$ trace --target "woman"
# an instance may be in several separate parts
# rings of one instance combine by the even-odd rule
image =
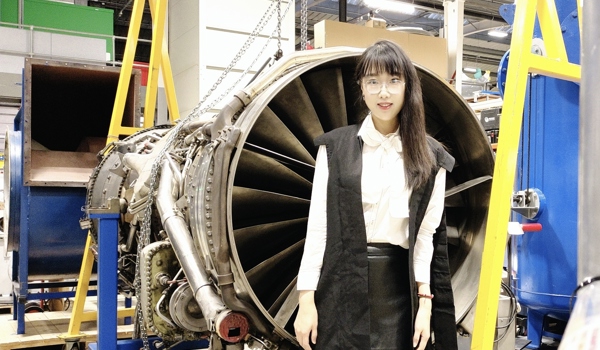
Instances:
[[[392,42],[383,40],[366,49],[359,59],[356,71],[356,77],[369,112],[361,124],[336,129],[317,138],[318,151],[305,247],[298,278],[299,310],[294,324],[297,338],[303,349],[379,349],[402,350],[415,348],[452,350],[457,349],[453,301],[446,245],[445,220],[443,213],[446,171],[452,170],[454,160],[437,141],[426,135],[424,109],[420,82],[415,68],[403,50]],[[435,347],[432,346],[431,332],[435,335]]]

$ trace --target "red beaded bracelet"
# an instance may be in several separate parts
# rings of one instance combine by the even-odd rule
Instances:
[[[434,295],[432,294],[425,294],[419,293],[416,295],[420,298],[433,299],[434,297]]]

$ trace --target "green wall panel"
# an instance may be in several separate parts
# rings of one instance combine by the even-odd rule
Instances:
[[[56,2],[47,0],[24,0],[23,20],[24,24],[41,27],[107,35],[113,36],[113,11],[111,10]],[[0,21],[14,23],[18,23],[18,0],[0,0]],[[113,43],[111,38],[106,38],[106,51],[112,55]],[[64,34],[77,35],[72,33],[66,33]],[[89,35],[92,38],[97,36]]]
[[[18,23],[18,0],[0,0],[0,22]]]

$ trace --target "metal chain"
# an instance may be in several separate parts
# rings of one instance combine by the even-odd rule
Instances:
[[[300,24],[301,30],[301,49],[302,51],[307,50],[307,44],[308,40],[307,35],[307,13],[308,11],[307,0],[301,0],[301,26]]]
[[[135,279],[136,293],[138,300],[140,304],[141,290],[141,277],[140,268],[144,268],[140,264],[140,253],[150,242],[152,207],[154,200],[155,190],[159,177],[160,165],[168,149],[173,145],[185,123],[178,123],[170,133],[165,145],[160,151],[153,164],[150,175],[150,182],[148,186],[148,192],[140,233],[140,238],[138,242],[138,252],[136,262],[136,270]],[[148,336],[141,307],[137,309],[137,316],[142,320],[139,323],[141,336],[144,350],[149,350]],[[146,280],[144,282],[148,288],[150,281]]]
[[[200,110],[200,106],[202,106],[211,94],[215,91],[217,87],[221,82],[227,73],[224,72],[217,82],[213,86],[200,102],[194,109],[186,119],[187,120],[201,115],[212,108],[218,103],[225,97],[229,95],[232,90],[237,86],[254,66],[258,60],[263,54],[275,34],[277,30],[276,28],[270,35],[261,49],[252,62],[248,66],[239,76],[237,80],[226,90],[218,97],[209,104]],[[290,8],[292,3],[288,1],[288,4],[284,11],[282,17],[285,17]]]
[[[225,97],[229,95],[232,90],[239,84],[256,63],[262,55],[268,46],[274,35],[277,29],[275,29],[270,35],[256,57],[240,75],[236,81],[216,99],[210,104],[201,111],[200,115],[207,111],[219,102]],[[291,6],[291,2],[289,2],[283,14],[284,18]]]
[[[275,56],[277,60],[282,57],[283,53],[282,49],[281,48],[281,25],[282,21],[281,8],[281,0],[278,0],[277,5],[277,13],[278,17],[277,24],[277,45],[278,49]]]
[[[214,100],[211,106],[200,111],[200,108],[212,94],[245,53],[248,48],[256,38],[260,32],[270,20],[276,9],[272,9],[274,2],[271,2],[270,6],[263,15],[261,19],[240,50],[222,73],[217,80],[192,111],[184,120],[184,122],[192,119],[201,115],[219,102]]]

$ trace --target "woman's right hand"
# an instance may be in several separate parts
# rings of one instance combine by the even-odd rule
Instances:
[[[294,327],[297,339],[301,347],[305,350],[311,350],[310,342],[311,343],[316,345],[317,335],[318,313],[314,301],[314,291],[305,290],[299,292],[299,310],[296,319],[294,323]]]

